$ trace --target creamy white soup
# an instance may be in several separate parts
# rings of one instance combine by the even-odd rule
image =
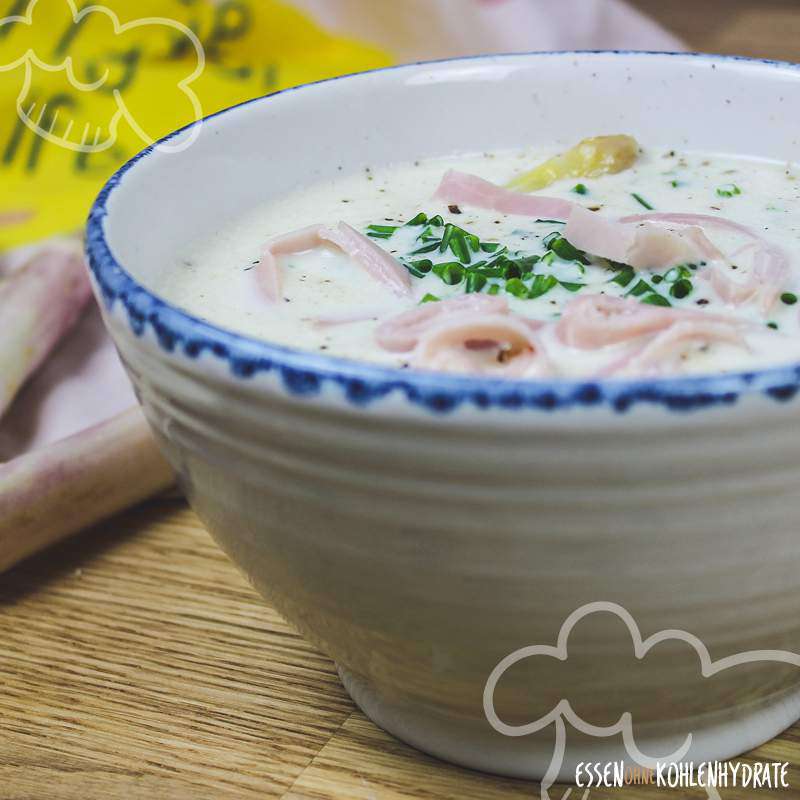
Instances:
[[[532,174],[530,170],[566,148],[553,147],[550,151],[495,152],[369,169],[310,186],[260,207],[186,251],[155,288],[163,297],[212,322],[280,345],[399,367],[526,378],[590,376],[618,377],[735,371],[800,360],[800,225],[796,211],[800,196],[799,171],[791,165],[703,153],[639,148],[631,164],[604,168],[602,153],[577,166],[554,161]]]

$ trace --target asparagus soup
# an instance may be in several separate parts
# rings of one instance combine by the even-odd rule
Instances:
[[[185,252],[156,288],[163,297],[214,323],[279,344],[399,367],[514,377],[636,376],[734,371],[800,360],[800,275],[795,256],[800,250],[800,226],[793,211],[800,195],[799,174],[791,165],[709,154],[641,147],[629,136],[603,136],[564,150],[484,153],[371,169],[308,187],[259,208]]]

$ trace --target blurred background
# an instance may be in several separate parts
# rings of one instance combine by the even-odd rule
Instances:
[[[629,0],[631,4],[683,39],[692,50],[794,61],[800,61],[800,4],[795,0],[703,0],[699,3],[688,0]]]

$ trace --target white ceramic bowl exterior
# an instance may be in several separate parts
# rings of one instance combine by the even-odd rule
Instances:
[[[146,152],[111,181],[92,213],[87,250],[106,319],[146,413],[198,513],[223,548],[278,610],[337,661],[349,691],[371,717],[404,740],[457,763],[509,775],[540,777],[551,762],[555,729],[513,739],[495,731],[485,718],[482,691],[500,659],[524,645],[554,645],[567,615],[584,604],[605,600],[628,609],[645,637],[667,628],[698,635],[715,660],[745,651],[771,649],[800,652],[800,408],[797,366],[749,375],[650,381],[518,383],[400,372],[270,346],[217,329],[161,302],[146,287],[186,243],[263,201],[325,176],[403,160],[627,132],[652,146],[697,148],[791,160],[800,158],[796,110],[800,105],[800,70],[790,66],[712,57],[604,53],[499,56],[398,68],[306,87],[242,106],[206,121],[198,140],[183,153]],[[703,679],[696,650],[671,638],[637,660],[630,632],[613,613],[597,612],[576,625],[569,659],[531,658],[505,673],[494,696],[499,716],[510,725],[530,723],[565,698],[582,720],[609,727],[625,712],[632,713],[636,745],[651,756],[666,756],[692,734],[690,759],[733,757],[776,734],[800,716],[800,667],[765,662],[740,666]],[[576,762],[626,757],[621,736],[593,737],[569,731],[561,778],[572,780]]]

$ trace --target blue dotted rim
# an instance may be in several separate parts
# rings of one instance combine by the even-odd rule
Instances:
[[[505,380],[389,368],[315,353],[295,350],[238,334],[214,325],[160,299],[135,280],[116,259],[107,242],[105,228],[110,196],[121,186],[127,173],[153,153],[156,147],[209,120],[255,103],[265,103],[277,96],[370,73],[357,73],[295,87],[241,103],[173,132],[128,161],[109,179],[94,203],[88,219],[86,249],[90,268],[109,310],[118,302],[124,306],[133,332],[141,337],[149,325],[164,351],[196,360],[204,352],[228,362],[232,375],[245,381],[260,373],[277,373],[287,391],[298,396],[319,395],[326,383],[335,385],[352,405],[364,406],[393,394],[404,398],[410,403],[438,413],[450,412],[463,405],[481,409],[531,409],[551,412],[582,407],[606,407],[621,414],[640,404],[659,406],[671,411],[685,412],[734,403],[744,394],[760,393],[781,403],[794,399],[800,389],[800,364],[726,375],[624,380]],[[429,65],[521,57],[586,57],[611,55],[757,63],[798,70],[800,66],[786,62],[696,53],[673,53],[593,50],[477,56],[386,67],[371,73],[411,70]]]

